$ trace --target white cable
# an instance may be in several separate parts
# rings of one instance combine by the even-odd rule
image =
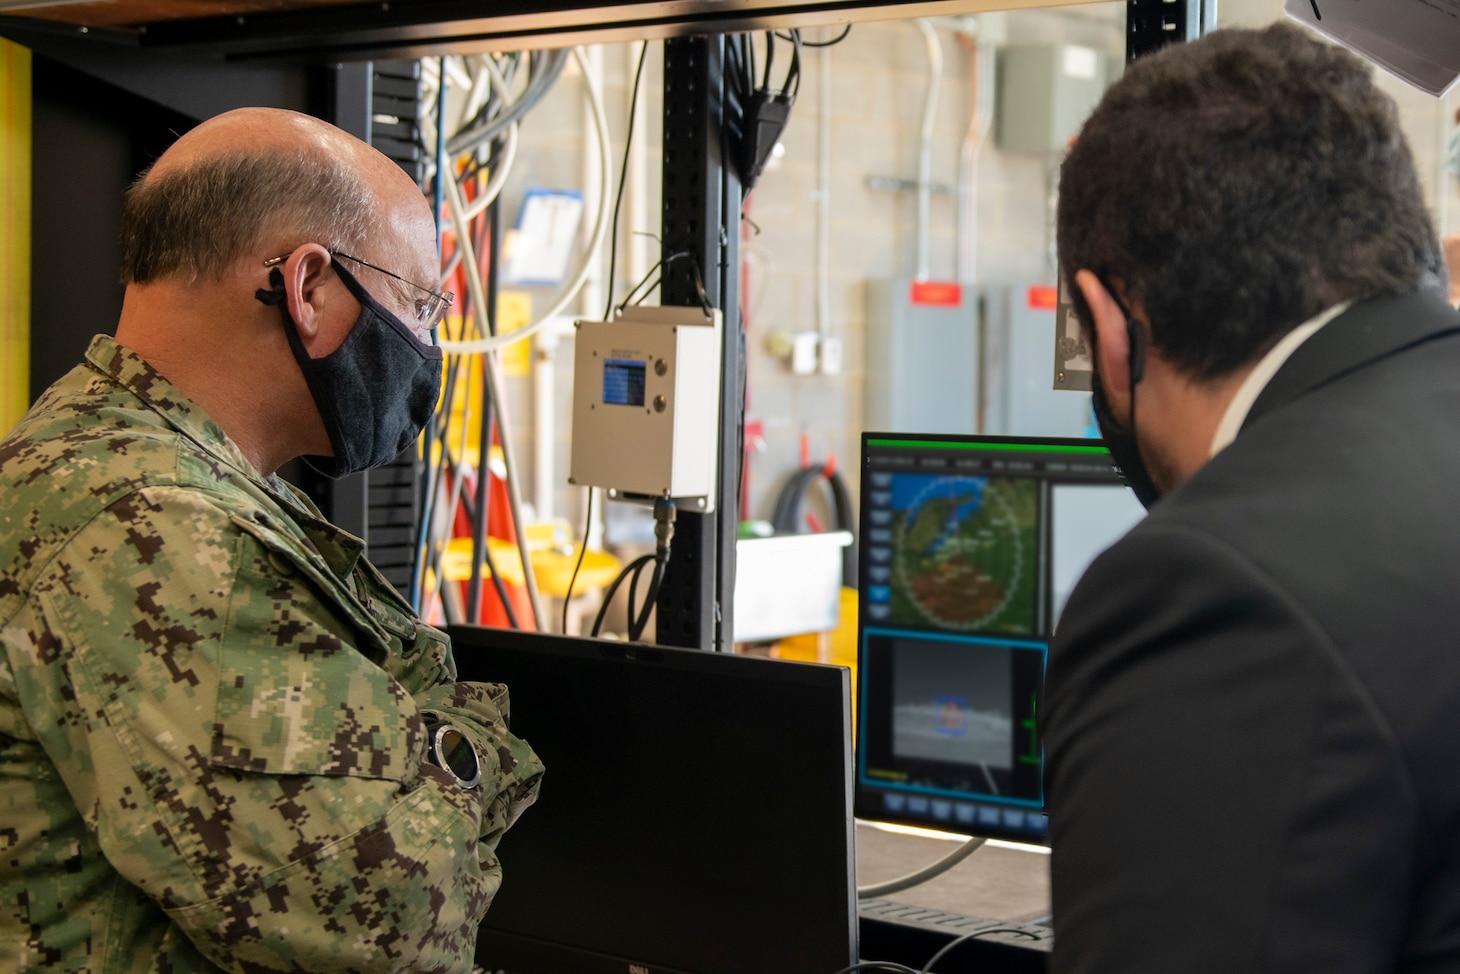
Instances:
[[[572,52],[580,67],[580,74],[588,91],[600,154],[602,159],[599,205],[589,243],[585,249],[581,266],[571,282],[562,292],[551,308],[536,322],[503,335],[462,342],[442,340],[440,346],[444,352],[452,354],[476,354],[496,350],[535,334],[555,319],[576,295],[588,278],[595,257],[603,242],[612,198],[611,174],[612,166],[608,129],[601,89],[589,70],[583,48],[575,47]],[[451,204],[453,223],[457,223],[460,211],[460,188],[452,189],[453,181],[449,179],[443,183],[455,201]],[[459,246],[469,241],[462,221],[457,230]],[[468,280],[470,284],[473,261],[468,261]]]
[[[509,502],[518,534],[519,549],[522,556],[525,585],[535,620],[540,624],[546,618],[542,611],[534,570],[526,552],[525,523],[522,519],[519,488],[517,482],[520,472],[512,452],[506,419],[504,391],[496,379],[494,360],[489,356],[483,363],[483,379],[499,412],[499,428],[502,432],[501,444],[508,469]],[[464,263],[473,316],[480,334],[487,335],[491,333],[487,308],[486,290],[481,277],[480,267],[472,248],[469,230],[461,215],[463,211],[460,188],[454,179],[446,178],[443,183]],[[440,341],[441,348],[453,354],[451,345],[474,344]],[[484,475],[487,460],[483,456],[478,476]]]
[[[446,200],[466,275],[472,311],[477,323],[479,334],[490,335],[492,330],[490,316],[495,310],[487,307],[486,290],[481,277],[480,266],[474,251],[470,229],[464,216],[461,188],[448,172],[440,182],[445,192]],[[450,354],[464,354],[456,346],[473,343],[454,342],[442,339],[439,343],[444,352]]]
[[[492,83],[492,74],[484,69],[478,72],[472,82],[466,98],[463,104],[456,128],[458,132],[464,128],[486,102],[490,94]],[[489,55],[484,58],[490,61]]]
[[[447,56],[445,60],[446,66],[447,81],[465,90],[470,90],[473,86],[473,80],[466,69],[462,58],[455,56]]]
[[[831,69],[832,47],[824,47],[817,51],[818,61],[818,138],[817,163],[815,278],[816,300],[815,315],[818,334],[823,341],[830,337],[830,227],[831,145],[832,132],[831,103],[832,73]],[[818,350],[818,360],[822,353]]]
[[[506,134],[506,142],[500,163],[494,160],[491,176],[486,187],[479,196],[467,205],[463,213],[464,218],[468,223],[485,211],[500,194],[513,166],[517,154],[519,129],[518,123],[514,122],[509,127]]]
[[[507,129],[501,159],[493,162],[491,176],[486,187],[464,210],[464,218],[468,223],[484,212],[501,193],[512,170],[519,146],[519,124],[515,122]],[[496,90],[508,108],[511,103],[506,101],[508,83],[490,54],[480,58],[485,69],[474,79],[462,68],[448,74],[454,76],[459,73],[465,78],[470,90],[463,106],[462,115],[458,128],[471,118],[486,100],[491,90]],[[447,64],[455,64],[455,58],[447,58]],[[434,140],[434,131],[429,136]],[[447,275],[443,272],[443,282]]]
[[[492,401],[498,411],[497,420],[506,473],[505,481],[508,489],[508,498],[526,590],[533,615],[534,625],[542,632],[548,622],[543,610],[536,580],[535,568],[531,562],[521,501],[520,479],[523,471],[518,466],[510,434],[510,403],[505,391],[505,384],[498,372],[500,364],[497,355],[488,355],[483,358],[483,377],[487,381]]]
[[[983,846],[987,839],[980,837],[972,837],[944,856],[927,866],[907,875],[886,882],[857,887],[857,898],[864,899],[883,896],[917,886],[945,872]]]
[[[437,101],[444,96],[439,80],[439,73],[433,59],[422,59],[421,92],[421,106],[418,112],[418,121],[422,146],[434,146],[436,142],[436,129]],[[426,160],[428,180],[434,170],[434,151]]]

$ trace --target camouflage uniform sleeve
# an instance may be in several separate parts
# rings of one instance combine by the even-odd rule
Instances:
[[[114,869],[161,907],[198,953],[229,971],[469,971],[478,924],[502,879],[494,850],[499,833],[534,794],[540,766],[528,748],[505,731],[505,693],[490,684],[446,683],[413,697],[355,644],[361,635],[334,610],[317,585],[237,525],[201,491],[151,487],[115,503],[72,540],[34,590],[28,622],[28,662],[20,691],[29,720]],[[483,786],[467,792],[423,760],[426,742],[417,710],[428,705],[451,713],[477,744],[483,763]]]

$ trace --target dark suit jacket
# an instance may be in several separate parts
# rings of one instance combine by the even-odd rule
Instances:
[[[1236,441],[1156,506],[1149,517],[1094,563],[1068,602],[1048,660],[1044,723],[1051,836],[1055,973],[1212,974],[1460,971],[1460,317],[1438,296],[1379,297],[1356,305],[1301,346],[1260,396]]]

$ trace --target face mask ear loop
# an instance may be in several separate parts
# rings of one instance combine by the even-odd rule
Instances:
[[[1130,413],[1128,427],[1133,440],[1136,436],[1136,386],[1143,380],[1146,357],[1146,331],[1134,317],[1114,289],[1103,278],[1100,282],[1125,318],[1128,340],[1128,360]]]
[[[287,294],[282,273],[277,266],[270,270],[268,280],[271,287],[255,289],[255,299],[268,306],[282,306],[287,299]]]
[[[258,288],[255,293],[255,298],[265,305],[279,308],[283,322],[285,334],[297,358],[302,362],[309,357],[287,307],[287,293],[282,272],[276,267],[269,271],[269,288]]]
[[[309,355],[287,306],[287,294],[282,273],[278,267],[271,268],[268,280],[271,287],[255,289],[255,298],[263,304],[279,308],[286,338],[307,384],[319,404],[319,393],[313,360]],[[322,406],[319,406],[322,421],[334,452],[333,463],[342,463],[347,456],[346,438],[338,427],[338,419]],[[321,469],[328,476],[334,476],[326,469]]]

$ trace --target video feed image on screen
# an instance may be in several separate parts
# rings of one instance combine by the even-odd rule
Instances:
[[[993,647],[971,653],[959,646],[906,640],[897,647],[893,670],[893,707],[892,748],[894,756],[961,765],[977,770],[989,795],[1007,794],[1013,761],[1014,723],[1008,692],[1012,682],[1012,666],[1009,651]]]

